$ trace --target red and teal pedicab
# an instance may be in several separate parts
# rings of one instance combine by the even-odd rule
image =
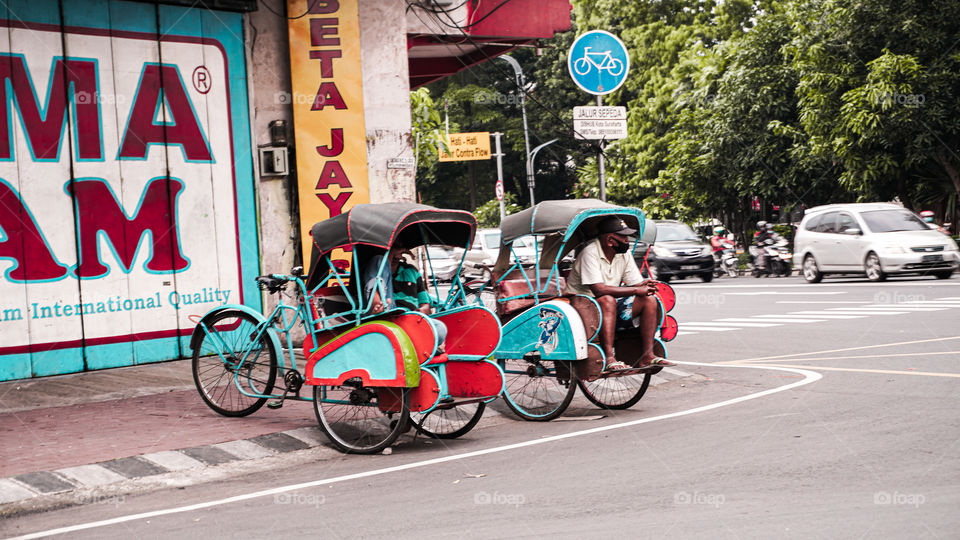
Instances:
[[[226,416],[247,416],[274,398],[268,407],[281,407],[285,399],[312,401],[320,427],[339,450],[354,453],[375,453],[392,444],[400,434],[412,426],[431,437],[452,438],[464,435],[477,424],[487,403],[500,395],[504,377],[498,365],[488,359],[502,339],[499,321],[491,311],[479,305],[451,305],[431,318],[444,322],[448,331],[446,342],[440,345],[436,331],[424,313],[397,308],[372,315],[372,298],[364,298],[360,275],[364,265],[399,241],[407,250],[429,245],[469,247],[476,228],[475,217],[464,211],[439,209],[414,203],[360,204],[345,213],[312,226],[313,248],[309,276],[304,278],[301,267],[286,275],[274,274],[256,277],[262,289],[279,295],[279,303],[268,317],[244,305],[224,305],[209,312],[199,320],[191,340],[194,379],[201,396],[212,409]],[[301,356],[294,345],[291,330],[300,322],[306,331]],[[301,394],[304,384],[313,392]],[[390,264],[385,255],[379,264]]]
[[[602,314],[597,300],[587,295],[563,295],[565,281],[560,262],[569,254],[597,236],[597,225],[607,216],[617,216],[639,232],[633,247],[641,240],[652,245],[656,232],[655,225],[639,209],[618,206],[592,199],[541,202],[533,207],[506,217],[501,224],[501,247],[498,259],[492,271],[497,311],[503,327],[503,339],[493,355],[506,376],[504,396],[507,404],[515,413],[527,420],[544,421],[556,418],[568,407],[578,386],[590,402],[603,409],[625,409],[637,403],[646,391],[652,376],[662,370],[662,366],[639,367],[641,328],[616,332],[617,359],[631,366],[629,370],[607,371],[605,354],[598,340]],[[678,331],[676,321],[669,313],[675,302],[672,288],[662,283],[658,285],[659,338],[654,338],[654,354],[666,358],[664,342],[673,339]],[[519,264],[511,245],[521,237],[532,238],[538,253],[536,263],[530,267]]]

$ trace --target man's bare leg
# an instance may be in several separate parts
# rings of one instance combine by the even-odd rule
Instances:
[[[606,359],[607,365],[611,364],[615,359],[614,345],[616,320],[617,316],[616,309],[616,299],[608,295],[604,295],[596,298],[601,310],[602,318],[600,332],[600,340]]]
[[[657,316],[658,304],[655,296],[650,295],[646,296],[636,296],[632,305],[632,309],[631,313],[634,318],[639,317],[639,326],[641,329],[641,339],[642,353],[639,360],[639,366],[650,365],[657,357],[654,353],[653,349],[654,339],[658,324]],[[663,365],[673,365],[671,362]]]

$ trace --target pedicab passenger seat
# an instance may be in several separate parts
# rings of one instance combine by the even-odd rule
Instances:
[[[318,321],[318,325],[318,329],[332,328],[355,319],[346,315],[352,308],[350,303],[341,286],[329,286],[316,289],[311,296],[310,301],[310,306],[314,319]],[[330,317],[339,313],[344,313],[345,316],[328,318],[323,321],[319,321],[321,317]]]
[[[551,273],[551,269],[524,269],[526,276],[519,269],[509,272],[496,286],[497,305],[497,314],[502,317],[511,315],[535,305],[534,291],[531,291],[531,285],[534,285],[534,273],[536,272],[536,284],[538,291],[543,290],[538,295],[540,302],[561,296],[561,292],[565,286],[565,281],[563,277],[559,277],[559,286],[557,272]]]

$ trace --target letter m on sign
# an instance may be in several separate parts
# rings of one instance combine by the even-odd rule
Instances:
[[[183,189],[183,183],[177,179],[162,177],[152,179],[145,188],[138,207],[132,218],[128,217],[107,183],[101,179],[95,178],[78,179],[66,186],[73,196],[77,218],[77,229],[79,257],[75,273],[78,278],[89,279],[106,275],[110,269],[103,264],[99,249],[101,236],[107,241],[125,272],[130,272],[144,236],[149,233],[149,257],[144,266],[147,271],[153,273],[170,273],[187,269],[189,262],[181,251],[176,208],[176,202],[179,194]]]

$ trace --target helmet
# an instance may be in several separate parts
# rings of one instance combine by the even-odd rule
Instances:
[[[928,223],[932,223],[934,219],[934,212],[932,211],[927,210],[920,212],[920,214],[921,218],[922,217],[924,221]]]
[[[773,224],[769,223],[766,223],[765,225],[765,229],[768,231],[772,231],[773,229]]]
[[[757,224],[757,228],[760,232],[761,231],[765,230],[768,224],[766,221],[758,221]]]
[[[714,227],[713,230],[714,235],[722,235],[724,231],[724,228],[720,226],[716,226],[718,227]]]

